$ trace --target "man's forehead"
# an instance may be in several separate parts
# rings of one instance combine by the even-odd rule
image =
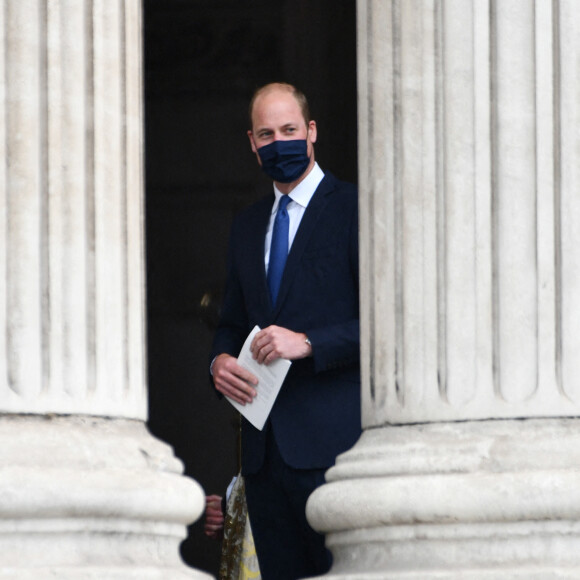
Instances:
[[[298,102],[291,93],[278,90],[273,90],[265,94],[259,96],[254,103],[252,113],[252,118],[255,124],[255,120],[261,121],[255,118],[267,116],[271,113],[286,113],[292,117],[297,117],[294,119],[287,119],[287,124],[299,122],[303,119],[303,114]]]
[[[290,103],[294,103],[299,106],[297,99],[291,91],[281,88],[276,87],[272,87],[261,92],[255,99],[254,105],[254,109],[260,104],[266,102],[279,102],[281,101]]]

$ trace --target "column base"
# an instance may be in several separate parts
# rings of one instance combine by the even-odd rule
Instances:
[[[15,570],[5,569],[0,574],[1,580],[132,580],[190,580],[194,579],[205,580],[211,580],[213,576],[191,569],[187,570],[182,566],[178,568],[152,569],[135,566],[119,568],[111,568],[103,566],[91,568],[83,567],[77,569],[71,568],[57,568],[25,570],[21,569]]]
[[[118,580],[137,579],[155,580],[205,578],[210,576],[188,568],[179,557],[179,545],[186,535],[186,526],[197,519],[204,509],[204,494],[197,482],[182,476],[182,464],[173,454],[170,447],[150,435],[141,421],[73,416],[68,417],[0,415],[0,531],[0,579]]]
[[[352,450],[339,457],[336,465],[327,472],[327,483],[312,494],[307,507],[308,519],[317,530],[327,534],[327,544],[334,556],[333,568],[326,578],[410,580],[449,579],[547,579],[580,577],[580,466],[580,421],[576,419],[531,419],[402,426],[367,430]]]

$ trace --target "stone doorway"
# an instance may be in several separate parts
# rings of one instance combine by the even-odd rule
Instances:
[[[147,302],[148,347],[149,427],[153,434],[173,446],[176,454],[184,463],[186,473],[196,479],[207,493],[223,493],[237,467],[236,436],[237,419],[227,403],[216,400],[207,378],[208,355],[225,273],[224,265],[228,231],[234,213],[267,191],[268,182],[257,167],[247,141],[247,104],[254,89],[269,81],[284,80],[298,85],[309,97],[312,113],[318,124],[317,161],[342,179],[356,181],[357,168],[356,69],[356,2],[327,0],[248,1],[230,0],[144,0],[144,7]],[[220,547],[203,535],[202,520],[190,527],[188,539],[182,544],[182,556],[188,564],[216,575]]]

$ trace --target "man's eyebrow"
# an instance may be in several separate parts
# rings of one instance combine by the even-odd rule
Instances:
[[[259,133],[274,131],[274,129],[268,126],[261,126],[263,127],[259,127],[252,132],[255,134],[261,134]],[[285,130],[289,128],[294,128],[296,127],[300,124],[296,122],[289,122],[279,127],[283,130]]]

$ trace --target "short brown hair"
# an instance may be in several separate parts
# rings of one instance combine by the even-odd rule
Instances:
[[[300,108],[307,127],[311,119],[309,107],[307,99],[303,92],[302,92],[294,86],[288,83],[281,83],[275,82],[264,85],[256,90],[253,95],[249,105],[249,116],[250,128],[253,128],[253,122],[252,115],[255,102],[259,96],[274,90],[279,90],[289,92],[296,100]]]

